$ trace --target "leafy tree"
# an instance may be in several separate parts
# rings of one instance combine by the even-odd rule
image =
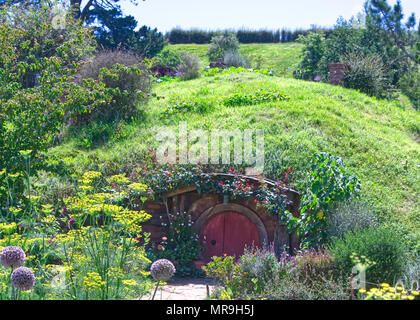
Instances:
[[[299,42],[303,43],[304,47],[302,54],[303,58],[300,64],[300,68],[304,70],[306,78],[312,78],[315,74],[319,73],[320,62],[323,57],[325,53],[325,38],[323,33],[313,32],[306,36],[301,36],[298,38]]]
[[[52,23],[52,13],[49,5],[44,3],[40,5],[22,7],[12,6],[4,7],[0,11],[0,151],[0,172],[5,173],[0,176],[0,200],[5,195],[4,188],[8,174],[23,173],[28,166],[23,155],[31,160],[31,169],[34,174],[37,169],[46,167],[42,154],[51,144],[56,134],[75,114],[93,109],[99,103],[111,102],[112,94],[100,80],[80,80],[76,76],[84,58],[89,56],[95,48],[91,31],[67,15],[65,29],[56,29]]]
[[[311,34],[305,37],[301,37],[300,41],[304,43],[303,58],[300,66],[307,76],[312,76],[318,73],[326,81],[329,76],[329,63],[339,62],[350,55],[357,55],[365,57],[381,57],[377,65],[383,67],[384,75],[379,96],[389,96],[389,91],[399,84],[399,79],[406,73],[413,69],[415,64],[419,64],[420,42],[420,28],[416,31],[416,20],[414,14],[410,15],[408,19],[404,20],[400,0],[392,7],[388,5],[386,0],[368,0],[365,4],[365,13],[347,21],[342,18],[338,19],[333,31],[326,36]]]
[[[145,26],[136,31],[138,24],[134,17],[130,15],[125,16],[119,6],[120,0],[90,0],[86,2],[79,0],[70,0],[69,9],[72,13],[74,19],[79,20],[93,27],[95,31],[95,35],[99,44],[106,49],[113,49],[120,47],[134,51],[137,54],[144,57],[152,57],[162,50],[164,46],[164,39],[163,34],[157,31],[157,29],[151,29]],[[36,7],[42,6],[43,0],[30,1],[18,0],[0,0],[0,6],[9,6],[17,5],[25,7],[31,6]],[[58,4],[53,1],[48,1],[48,6],[52,7],[53,5]],[[137,5],[137,1],[130,1],[134,4]]]
[[[386,0],[368,0],[365,5],[365,9],[368,16],[367,23],[367,28],[368,32],[376,32],[380,37],[382,43],[395,46],[401,51],[398,58],[410,58],[414,63],[419,63],[419,52],[413,52],[413,50],[419,42],[420,29],[420,25],[419,23],[417,36],[415,32],[416,22],[415,13],[411,14],[405,23],[403,21],[404,16],[402,6],[400,0],[392,7],[388,4]]]
[[[415,108],[420,108],[420,67],[414,67],[414,68],[402,76],[399,81],[399,86],[401,90],[410,100]]]
[[[95,32],[99,45],[107,49],[115,49],[119,47],[130,50],[143,57],[151,58],[160,52],[164,46],[164,38],[162,33],[158,32],[156,28],[152,29],[146,26],[142,26],[138,31],[134,31],[137,27],[137,22],[133,16],[123,16],[120,10],[114,9],[110,10],[98,9],[96,16],[100,26],[95,28]]]
[[[238,51],[239,47],[239,43],[236,36],[233,32],[225,31],[212,37],[210,46],[209,46],[207,55],[208,55],[210,61],[213,62],[217,61],[218,58],[223,58],[226,52],[234,52]]]

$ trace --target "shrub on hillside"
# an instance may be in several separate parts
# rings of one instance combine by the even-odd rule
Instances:
[[[349,232],[341,239],[336,239],[335,243],[331,246],[331,250],[334,255],[336,267],[345,275],[350,276],[354,265],[351,257],[355,254],[360,257],[364,256],[375,263],[366,270],[366,281],[372,283],[395,283],[404,272],[407,260],[407,249],[401,241],[396,232],[390,229],[380,228],[370,228],[361,231]]]
[[[156,56],[156,64],[173,68],[175,69],[181,62],[181,55],[177,52],[173,50],[170,50],[168,47],[164,49]]]
[[[184,51],[181,55],[181,61],[177,68],[177,71],[180,75],[181,79],[186,80],[194,79],[200,77],[200,71],[201,65],[198,56],[185,52]]]
[[[346,289],[346,283],[343,281],[337,281],[326,279],[319,280],[309,285],[303,282],[299,279],[295,277],[286,277],[277,282],[267,283],[265,288],[263,298],[270,300],[349,300],[349,295]],[[257,298],[261,299],[261,295]]]
[[[248,64],[244,57],[238,52],[240,51],[229,51],[225,53],[223,63],[228,67],[242,67],[247,68],[248,66]]]
[[[223,58],[226,52],[233,51],[237,51],[239,48],[239,43],[237,38],[235,34],[231,32],[225,31],[224,33],[218,34],[212,38],[208,50],[207,54],[209,58],[210,62],[215,62],[218,58]]]
[[[378,217],[365,205],[357,201],[353,200],[338,205],[337,208],[333,209],[329,218],[328,223],[327,230],[328,238],[337,237],[339,238],[345,235],[347,232],[352,231],[360,230],[370,228],[368,227],[374,228],[379,225]]]
[[[300,216],[296,220],[298,231],[302,242],[312,247],[316,247],[327,241],[327,224],[330,214],[331,209],[336,205],[358,195],[361,185],[358,179],[346,166],[342,158],[328,153],[323,152],[321,153],[316,153],[312,156],[311,167],[311,171],[308,176],[309,178],[309,184],[304,193],[301,202]],[[301,186],[304,187],[306,183]]]
[[[151,89],[151,82],[149,74],[145,66],[139,57],[129,51],[115,50],[106,50],[99,52],[90,62],[85,63],[80,73],[81,79],[97,79],[101,77],[100,73],[103,68],[107,69],[111,69],[121,65],[132,68],[124,68],[115,70],[117,76],[109,75],[105,75],[102,79],[107,88],[113,88],[113,102],[109,104],[104,104],[97,107],[89,114],[83,114],[80,118],[80,120],[89,122],[97,120],[107,121],[123,119],[128,119],[138,115],[138,104],[146,101]]]
[[[274,281],[276,278],[281,267],[274,252],[274,248],[272,246],[268,248],[257,248],[253,247],[244,249],[244,253],[240,258],[240,264],[242,272],[246,273],[249,277],[253,278],[256,283],[255,284],[261,287],[268,281]]]
[[[402,279],[406,286],[407,287],[408,287],[412,286],[413,282],[418,281],[420,280],[420,254],[417,254],[417,256],[409,262],[406,266]]]
[[[371,96],[384,97],[386,93],[387,84],[386,69],[380,57],[376,55],[370,54],[365,55],[358,52],[354,52],[341,57],[342,62],[347,65],[344,75],[343,82],[345,87],[350,88],[357,89]]]
[[[313,249],[309,250],[305,250],[297,253],[296,260],[295,275],[303,282],[310,284],[316,281],[324,279],[330,279],[334,278],[335,274],[334,257],[329,251],[322,249],[317,250]]]
[[[300,63],[299,67],[304,71],[304,75],[307,79],[312,78],[315,74],[319,73],[319,64],[324,54],[325,50],[325,37],[323,33],[312,32],[306,36],[299,36],[298,41],[304,45],[302,52],[303,59]],[[326,77],[324,74],[324,78]]]
[[[402,92],[408,97],[415,108],[420,108],[420,71],[418,67],[414,68],[401,77],[400,81],[399,82],[399,86]]]

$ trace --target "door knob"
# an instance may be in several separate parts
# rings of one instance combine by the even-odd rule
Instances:
[[[210,244],[211,243],[213,245],[217,244],[216,243],[216,240],[211,240]]]

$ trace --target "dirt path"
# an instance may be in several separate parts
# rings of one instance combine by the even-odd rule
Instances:
[[[216,286],[213,280],[200,278],[182,278],[169,281],[168,284],[163,287],[159,287],[154,300],[202,300],[206,298],[209,292],[211,294]],[[142,299],[147,300],[151,297],[147,296]]]

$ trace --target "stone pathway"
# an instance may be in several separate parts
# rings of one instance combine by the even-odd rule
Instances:
[[[206,298],[209,293],[213,293],[213,290],[217,287],[214,280],[201,278],[181,278],[177,279],[171,280],[163,287],[159,287],[156,293],[155,300],[202,300]],[[151,296],[147,296],[142,299],[147,301]]]

